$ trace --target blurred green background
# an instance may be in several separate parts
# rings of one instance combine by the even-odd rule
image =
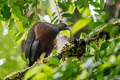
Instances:
[[[16,40],[15,37],[15,31],[11,29],[11,31],[10,29],[7,34],[7,30],[5,28],[1,27],[0,32],[0,77],[2,77],[2,78],[11,73],[12,72],[14,72],[18,70],[24,69],[26,67],[25,63],[22,59],[20,55],[21,55],[20,50],[19,44],[17,44],[15,40]]]

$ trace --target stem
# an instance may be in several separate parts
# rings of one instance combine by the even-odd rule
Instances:
[[[62,20],[60,12],[58,8],[57,2],[55,1],[56,8],[58,13],[58,17],[60,24],[62,21]]]

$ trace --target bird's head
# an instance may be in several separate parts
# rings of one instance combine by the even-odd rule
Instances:
[[[70,30],[66,24],[64,23],[59,23],[58,26],[59,27],[59,31],[66,30]]]
[[[70,37],[72,37],[72,33],[69,27],[64,23],[60,23],[58,24],[59,30],[60,31],[65,30],[69,30],[70,34]]]

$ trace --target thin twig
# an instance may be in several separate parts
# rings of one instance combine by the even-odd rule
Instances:
[[[55,5],[58,13],[58,18],[61,24],[62,21],[62,18],[60,12],[58,8],[57,2],[54,0],[55,1]]]

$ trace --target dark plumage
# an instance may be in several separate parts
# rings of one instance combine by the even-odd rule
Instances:
[[[70,29],[68,28],[67,27],[64,23],[56,24],[51,24],[44,22],[37,22],[37,24],[36,22],[30,30],[28,34],[27,39],[25,51],[25,54],[26,58],[29,58],[29,66],[32,66],[37,59],[39,59],[40,55],[44,52],[46,53],[46,56],[45,57],[49,56],[51,52],[54,47],[57,34],[62,30],[66,30]]]

